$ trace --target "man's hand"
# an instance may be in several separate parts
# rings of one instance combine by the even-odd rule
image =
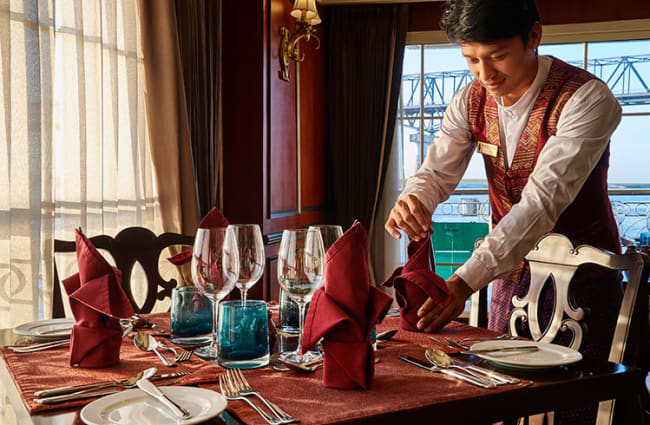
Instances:
[[[426,232],[431,229],[431,218],[432,212],[427,211],[422,202],[413,195],[407,195],[404,199],[398,200],[392,209],[384,228],[395,238],[399,239],[401,236],[397,229],[403,230],[408,236],[412,240],[418,241],[422,238],[426,237]]]
[[[441,328],[454,319],[463,312],[466,299],[474,292],[461,278],[454,274],[446,282],[450,296],[450,301],[444,309],[439,305],[435,304],[431,298],[427,299],[418,311],[418,316],[420,319],[417,324],[417,327],[425,332],[429,333]]]

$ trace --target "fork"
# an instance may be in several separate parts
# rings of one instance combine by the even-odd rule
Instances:
[[[248,403],[265,421],[271,425],[279,425],[281,422],[278,420],[271,417],[257,406],[245,397],[242,396],[230,386],[226,379],[222,376],[219,376],[219,385],[221,393],[227,400],[242,400]]]
[[[70,343],[70,339],[65,339],[63,340],[57,340],[49,342],[33,344],[29,345],[21,346],[15,346],[7,347],[12,351],[18,353],[28,353],[46,350],[68,344]]]
[[[270,409],[272,413],[280,419],[281,423],[289,423],[294,422],[297,420],[278,406],[268,400],[259,393],[253,390],[241,371],[238,369],[226,369],[226,375],[229,382],[232,387],[239,392],[239,394],[245,397],[249,395],[255,395]]]
[[[158,341],[158,345],[162,348],[166,349],[170,351],[174,354],[174,358],[173,363],[182,362],[189,360],[193,353],[193,350],[189,351],[184,350],[180,352],[173,347],[161,341]]]

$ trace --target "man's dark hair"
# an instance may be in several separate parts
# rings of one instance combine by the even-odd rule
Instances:
[[[487,43],[510,38],[519,35],[524,45],[527,44],[530,31],[535,22],[540,21],[539,13],[534,0],[449,0],[443,14],[441,24],[451,42],[455,43],[472,42]]]

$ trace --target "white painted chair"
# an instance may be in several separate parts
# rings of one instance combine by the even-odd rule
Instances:
[[[585,315],[584,309],[571,305],[569,298],[569,288],[571,279],[581,264],[594,264],[613,270],[627,271],[627,282],[614,333],[608,360],[612,362],[622,363],[630,330],[632,316],[638,292],[644,263],[640,254],[615,255],[588,245],[574,247],[569,239],[559,234],[547,234],[541,238],[526,257],[530,265],[531,281],[529,290],[524,298],[514,297],[512,301],[515,308],[511,313],[509,325],[511,334],[517,335],[517,323],[521,321],[525,322],[534,341],[552,342],[560,331],[570,331],[572,338],[569,348],[580,349],[583,337],[583,330],[580,324]],[[553,315],[545,329],[541,329],[540,320],[537,314],[543,287],[549,278],[553,281],[555,289],[555,306]],[[599,402],[597,425],[612,424],[615,400]]]

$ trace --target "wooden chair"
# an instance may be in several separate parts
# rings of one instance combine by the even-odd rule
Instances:
[[[636,253],[617,255],[586,245],[574,247],[567,237],[557,234],[547,234],[538,241],[535,247],[526,257],[530,264],[531,280],[529,291],[524,298],[513,297],[514,309],[511,314],[509,324],[510,332],[516,336],[519,324],[524,324],[535,341],[548,342],[554,341],[560,330],[571,332],[570,348],[579,349],[583,339],[583,326],[581,322],[585,316],[585,310],[572,304],[569,292],[571,280],[580,265],[587,264],[595,264],[611,270],[627,271],[627,281],[613,337],[608,360],[612,362],[623,363],[629,341],[630,330],[633,326],[633,314],[638,304],[644,305],[647,313],[647,281],[648,267],[642,255]],[[543,330],[538,312],[544,286],[550,278],[555,288],[555,304],[552,317]],[[597,425],[612,424],[615,400],[610,400],[599,403]],[[642,297],[636,302],[643,274],[644,278],[645,305]],[[636,317],[643,318],[638,312]],[[640,343],[647,344],[647,340]]]
[[[164,233],[158,236],[146,228],[138,227],[129,227],[119,232],[114,238],[106,235],[100,235],[89,238],[91,242],[99,249],[107,250],[112,256],[118,269],[122,272],[122,286],[134,309],[138,313],[149,313],[153,308],[156,300],[162,300],[166,297],[171,297],[171,292],[177,283],[174,278],[167,281],[163,279],[158,268],[159,258],[162,250],[172,245],[193,245],[194,237],[171,233]],[[136,261],[141,265],[145,273],[147,281],[147,293],[145,301],[140,308],[135,301],[131,285],[131,274]],[[54,272],[53,317],[56,318],[65,316],[61,289],[55,260]],[[54,240],[54,253],[76,252],[76,247],[74,241]]]

